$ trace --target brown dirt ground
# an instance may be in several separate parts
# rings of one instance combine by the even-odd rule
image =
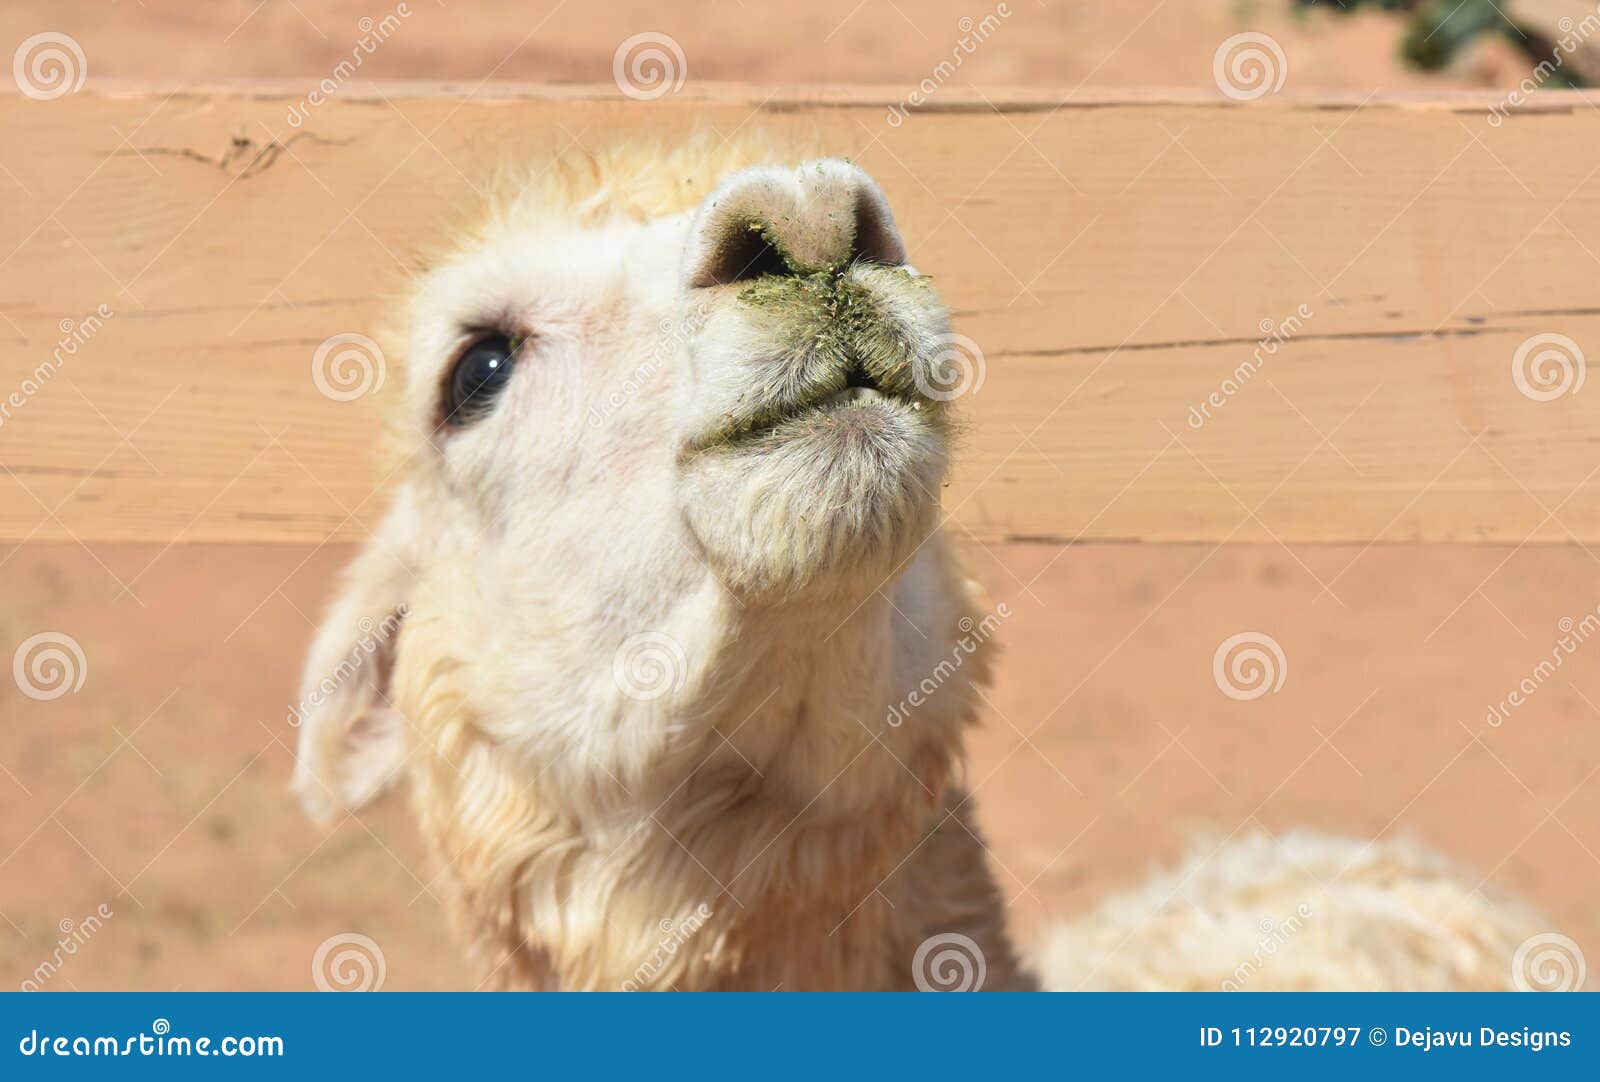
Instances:
[[[1502,727],[1488,727],[1485,714],[1553,648],[1562,616],[1579,617],[1600,599],[1600,561],[1579,547],[1250,547],[1008,544],[970,550],[975,572],[1012,613],[998,634],[1005,650],[986,725],[973,736],[970,781],[1020,936],[1030,941],[1044,919],[1072,915],[1178,853],[1193,832],[1307,825],[1367,838],[1404,831],[1450,853],[1495,889],[1529,898],[1594,958],[1600,946],[1600,676],[1586,646]],[[0,563],[0,642],[6,650],[43,628],[71,633],[87,655],[87,678],[80,692],[37,704],[0,680],[0,979],[20,983],[52,951],[58,925],[109,904],[115,916],[48,984],[69,989],[308,989],[314,947],[335,932],[361,931],[381,943],[392,989],[470,988],[471,979],[447,933],[403,800],[391,797],[327,834],[306,822],[284,788],[291,764],[286,713],[314,616],[348,550],[291,546],[23,546]],[[1247,628],[1273,634],[1289,659],[1282,691],[1248,703],[1225,698],[1212,681],[1212,652],[1225,637]]]

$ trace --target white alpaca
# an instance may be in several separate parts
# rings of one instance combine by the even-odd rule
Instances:
[[[964,631],[986,615],[937,526],[950,423],[933,366],[950,327],[937,295],[910,267],[884,197],[861,169],[839,161],[747,168],[747,151],[696,149],[555,166],[421,281],[410,309],[395,506],[354,566],[311,651],[295,789],[320,818],[359,805],[404,774],[451,893],[452,909],[486,976],[501,986],[564,988],[913,988],[938,982],[954,952],[980,953],[985,989],[1034,987],[1006,939],[1003,911],[959,779],[962,728],[976,719],[987,650],[952,668]],[[1112,912],[1065,934],[1048,952],[1047,985],[1221,986],[1250,955],[1240,931],[1310,898],[1316,913],[1270,966],[1257,967],[1253,986],[1509,986],[1511,953],[1537,926],[1484,900],[1411,850],[1384,846],[1385,874],[1353,865],[1346,886],[1316,891],[1338,862],[1299,868],[1280,849],[1255,844],[1226,851],[1160,906],[1150,935]],[[935,673],[938,690],[890,726],[886,710]],[[1422,956],[1369,961],[1361,952],[1431,938]],[[362,628],[399,627],[374,643]]]

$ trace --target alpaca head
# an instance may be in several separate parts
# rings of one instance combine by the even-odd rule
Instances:
[[[923,392],[948,327],[943,307],[929,285],[909,267],[892,216],[876,185],[857,167],[831,160],[789,169],[761,169],[739,173],[708,199],[690,228],[680,302],[692,324],[677,402],[676,503],[694,543],[731,590],[759,594],[809,591],[870,592],[928,532],[945,470],[943,403]]]
[[[355,564],[318,637],[308,665],[297,789],[315,812],[355,806],[399,772],[407,740],[388,685],[398,657],[420,671],[454,666],[471,692],[475,724],[497,740],[564,749],[618,772],[645,760],[720,693],[735,629],[767,612],[801,624],[813,613],[820,632],[906,569],[934,527],[946,464],[947,408],[933,388],[948,316],[928,281],[911,268],[884,195],[861,168],[838,160],[739,169],[698,199],[672,194],[641,210],[625,179],[560,202],[529,196],[499,215],[472,245],[422,278],[408,312],[407,372],[396,505]]]

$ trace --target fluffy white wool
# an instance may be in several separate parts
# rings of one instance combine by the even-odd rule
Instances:
[[[1513,990],[1513,960],[1520,944],[1549,928],[1522,905],[1475,889],[1473,878],[1434,852],[1410,840],[1392,838],[1366,842],[1295,829],[1275,838],[1260,832],[1225,842],[1198,843],[1179,866],[1154,875],[1142,886],[1106,899],[1093,913],[1048,935],[1039,961],[1046,986],[1056,990],[1320,990]]]

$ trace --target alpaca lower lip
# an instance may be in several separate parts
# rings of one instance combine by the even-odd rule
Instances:
[[[811,423],[826,423],[830,418],[840,420],[848,416],[868,416],[872,414],[898,412],[907,407],[914,411],[922,411],[922,403],[880,390],[875,387],[853,385],[785,411],[762,424],[752,426],[740,435],[757,438]]]
[[[787,431],[793,431],[795,426],[858,413],[864,415],[880,411],[899,413],[906,409],[925,414],[925,403],[869,386],[853,384],[742,423],[734,423],[688,445],[689,454],[730,445],[747,445]]]

